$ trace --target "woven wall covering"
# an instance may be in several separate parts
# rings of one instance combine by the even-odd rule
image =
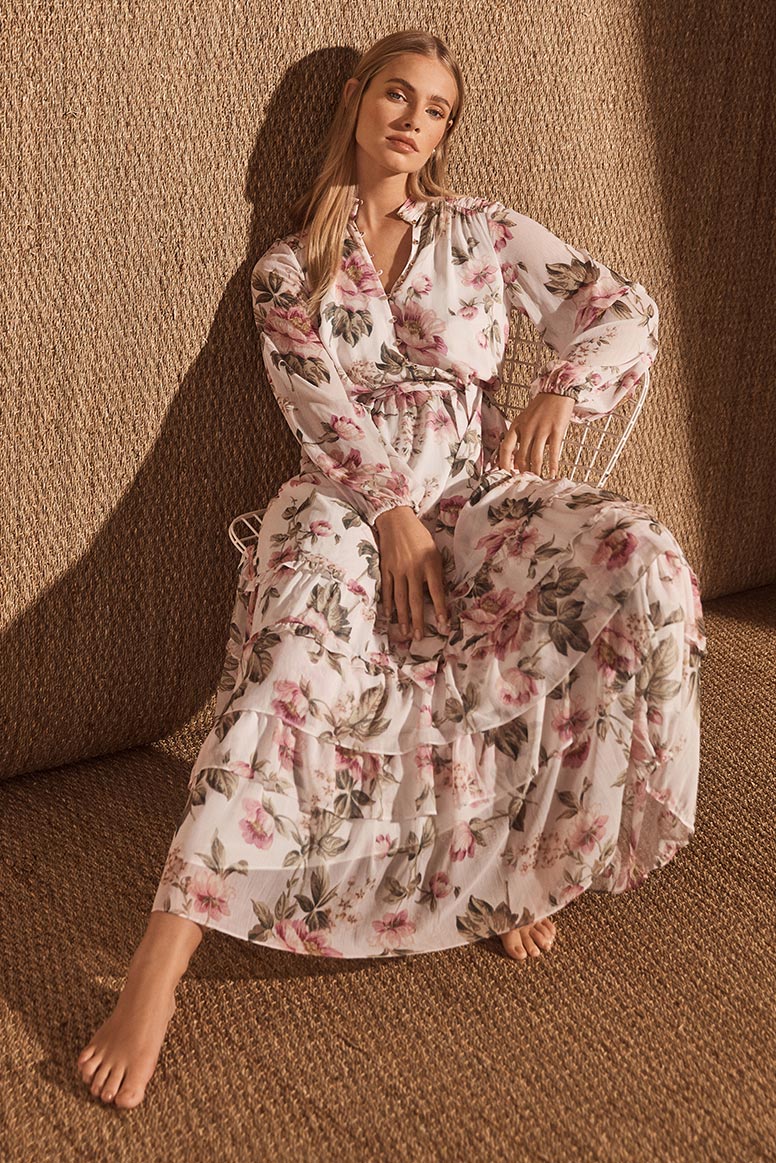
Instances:
[[[205,703],[220,673],[238,560],[225,532],[232,516],[265,503],[298,466],[298,452],[263,375],[247,284],[253,262],[289,225],[285,208],[311,177],[311,157],[357,55],[386,31],[418,25],[444,36],[460,59],[469,85],[469,109],[456,145],[451,177],[455,189],[498,197],[647,287],[661,308],[661,345],[648,406],[608,487],[651,505],[682,543],[706,598],[766,583],[776,577],[771,498],[774,469],[773,201],[776,183],[772,150],[774,27],[770,4],[635,6],[607,1],[449,4],[434,8],[366,0],[359,4],[181,3],[7,4],[1,47],[6,90],[2,165],[4,444],[2,498],[4,752],[0,775],[28,771],[157,739]]]

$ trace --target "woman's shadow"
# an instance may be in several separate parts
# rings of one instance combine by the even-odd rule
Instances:
[[[82,557],[10,624],[4,634],[5,708],[8,723],[28,723],[27,732],[8,731],[3,773],[16,776],[155,741],[189,720],[214,692],[223,662],[240,558],[228,535],[229,522],[240,513],[264,507],[282,484],[299,470],[299,448],[272,394],[262,361],[250,300],[251,268],[273,240],[292,231],[289,208],[313,179],[322,142],[344,82],[358,59],[356,50],[336,48],[314,52],[290,68],[269,103],[246,169],[245,195],[252,208],[245,259],[226,286],[206,340],[160,423],[157,440],[133,481]],[[32,537],[45,552],[43,530]],[[310,92],[323,95],[311,109]]]
[[[244,192],[252,207],[245,258],[226,286],[206,341],[160,423],[157,440],[131,485],[81,558],[7,627],[4,635],[6,774],[21,777],[6,784],[6,859],[19,873],[8,886],[27,922],[14,938],[6,998],[40,1046],[50,1044],[52,1064],[62,1053],[61,1028],[77,1019],[80,1044],[115,1005],[115,990],[98,983],[123,973],[144,929],[170,838],[184,808],[190,760],[146,745],[166,737],[211,702],[223,664],[240,559],[227,534],[230,521],[240,513],[263,507],[299,466],[299,448],[273,396],[262,363],[250,298],[251,268],[273,240],[291,231],[289,208],[313,178],[322,141],[344,84],[360,54],[338,47],[311,54],[289,69],[270,101],[248,163]],[[56,1022],[49,1007],[43,1021],[18,967],[44,948],[51,952],[50,1003],[62,1009]],[[228,945],[230,970],[239,978],[257,975],[256,948]],[[89,997],[88,1014],[74,1013],[71,973],[95,967],[83,984]],[[281,975],[321,972],[320,959],[281,958]],[[45,904],[63,891],[66,879],[68,910],[52,910]],[[120,908],[94,907],[95,899],[121,901]],[[229,976],[209,961],[199,973]],[[311,109],[310,92],[323,95]],[[72,1074],[70,1059],[61,1066]]]

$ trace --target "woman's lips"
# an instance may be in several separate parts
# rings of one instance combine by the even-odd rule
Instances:
[[[417,152],[416,148],[412,145],[400,139],[388,137],[387,139],[388,143],[404,152]]]

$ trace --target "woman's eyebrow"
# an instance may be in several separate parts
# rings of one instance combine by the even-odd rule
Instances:
[[[393,77],[387,79],[385,83],[396,82],[400,83],[412,92],[416,91],[414,87],[404,79],[399,77]],[[442,103],[450,109],[451,107],[450,103],[443,97],[439,95],[432,95],[428,100]]]

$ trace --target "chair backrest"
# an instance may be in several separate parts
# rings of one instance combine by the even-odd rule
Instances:
[[[647,369],[633,394],[607,416],[570,423],[564,436],[559,461],[559,475],[603,488],[623,450],[642,408],[649,390],[650,374]],[[546,363],[556,355],[537,334],[535,327],[524,314],[514,312],[510,321],[512,327],[503,366],[501,391],[497,400],[510,421],[529,403],[529,387]]]
[[[636,391],[607,416],[569,424],[561,448],[558,473],[565,478],[590,483],[598,463],[598,476],[593,483],[598,487],[603,487],[623,450],[643,406],[649,387],[650,373],[646,370]],[[526,316],[514,311],[511,321],[511,331],[503,366],[502,387],[497,400],[510,420],[529,403],[529,386],[554,353],[544,343]],[[241,554],[257,540],[265,507],[236,516],[229,525],[229,537]]]

